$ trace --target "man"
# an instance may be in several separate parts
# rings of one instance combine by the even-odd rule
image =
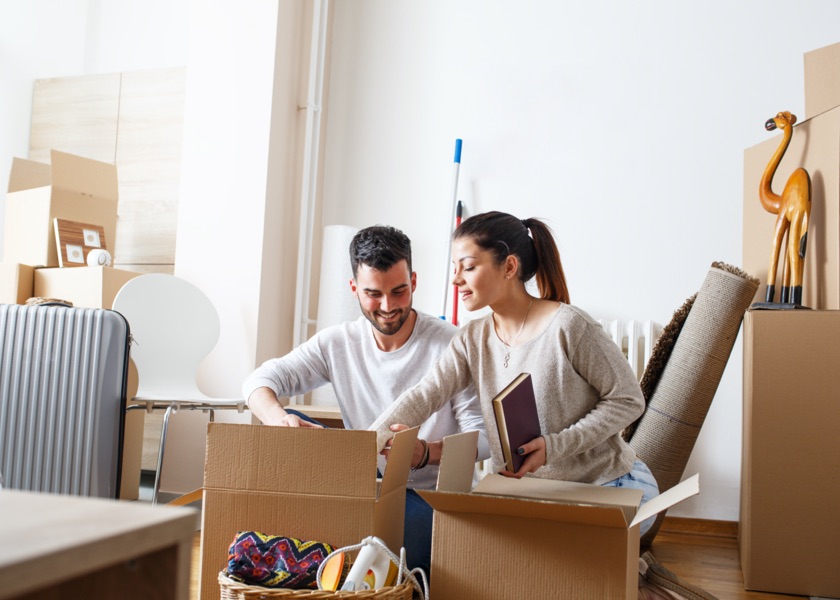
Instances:
[[[404,391],[418,382],[432,366],[457,332],[456,328],[435,317],[418,312],[411,307],[417,274],[412,271],[410,239],[396,228],[376,225],[359,231],[350,243],[350,257],[353,276],[349,287],[359,302],[362,316],[356,320],[324,329],[284,357],[267,361],[245,380],[242,391],[253,413],[266,425],[298,427],[319,427],[293,411],[284,409],[281,398],[302,394],[332,382],[345,426],[349,429],[367,429],[387,406]],[[404,546],[409,568],[419,567],[429,574],[433,509],[413,490],[435,488],[443,436],[466,431],[479,430],[479,461],[488,458],[489,453],[482,415],[474,390],[454,397],[420,427],[407,490]],[[380,470],[384,468],[384,459],[380,457]]]

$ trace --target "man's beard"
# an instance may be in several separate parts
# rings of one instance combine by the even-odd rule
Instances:
[[[404,309],[401,309],[398,320],[383,324],[377,320],[376,315],[379,311],[368,312],[361,308],[363,314],[376,330],[385,335],[394,335],[399,331],[411,313],[411,306],[409,306]]]

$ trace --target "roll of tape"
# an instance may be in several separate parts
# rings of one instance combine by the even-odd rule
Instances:
[[[106,249],[94,249],[88,253],[86,261],[88,266],[111,266],[111,255]]]

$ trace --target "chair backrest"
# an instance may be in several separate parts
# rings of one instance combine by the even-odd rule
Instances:
[[[160,396],[197,400],[205,397],[199,390],[196,383],[196,373],[199,365],[215,346],[219,338],[220,326],[218,314],[213,304],[198,287],[182,279],[171,275],[154,273],[141,275],[130,280],[117,292],[112,308],[127,319],[133,341],[130,355],[137,369],[139,382],[137,397]]]

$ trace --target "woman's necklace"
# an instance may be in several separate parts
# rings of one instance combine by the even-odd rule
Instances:
[[[510,343],[506,342],[500,335],[500,339],[506,348],[506,352],[504,356],[503,363],[503,367],[506,368],[508,367],[511,349],[511,345],[516,343],[523,330],[529,313],[533,302],[533,298],[532,297],[528,308],[518,331],[516,335]]]

